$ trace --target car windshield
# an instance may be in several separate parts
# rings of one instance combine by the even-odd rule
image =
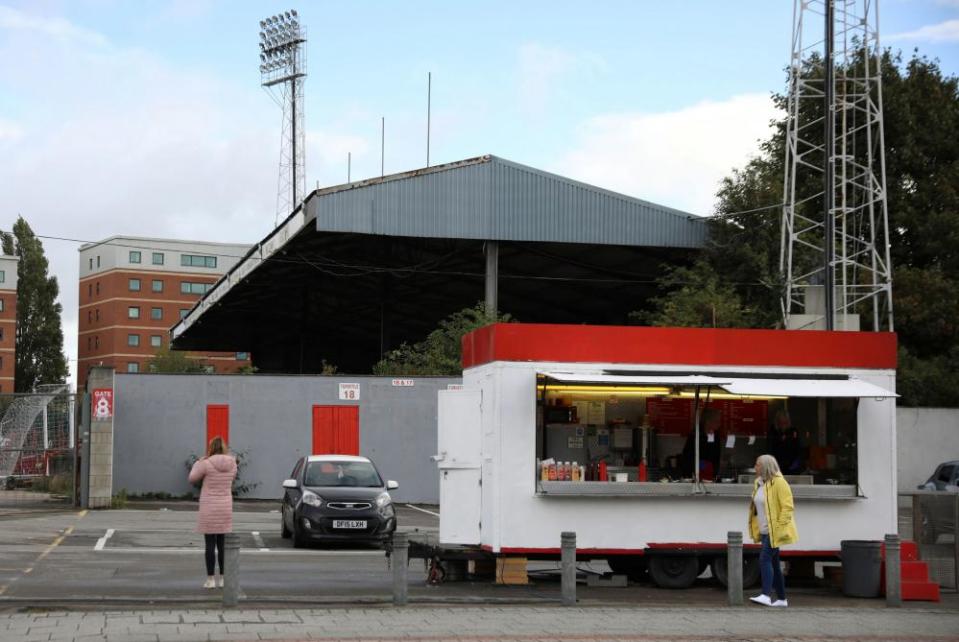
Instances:
[[[371,463],[359,461],[314,461],[307,464],[304,480],[304,486],[339,487],[378,487],[383,485],[382,481],[376,470]]]

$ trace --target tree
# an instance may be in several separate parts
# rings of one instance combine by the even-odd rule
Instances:
[[[471,331],[495,322],[512,322],[510,315],[492,315],[488,313],[484,303],[479,303],[475,306],[456,312],[440,322],[438,328],[430,333],[424,341],[411,345],[404,343],[398,348],[387,353],[373,368],[373,373],[377,375],[458,375],[462,372],[461,357],[461,341],[463,336]]]
[[[189,358],[188,353],[184,351],[177,351],[169,349],[169,347],[161,347],[155,354],[148,367],[149,371],[155,373],[202,373],[206,372],[206,368],[195,359]]]
[[[904,65],[900,55],[887,50],[880,58],[883,88],[887,191],[894,282],[893,297],[896,329],[901,347],[898,377],[902,405],[930,404],[959,407],[959,227],[959,78],[942,74],[937,62],[916,54]],[[690,291],[731,291],[739,297],[745,324],[752,327],[775,327],[780,323],[781,277],[779,271],[781,205],[784,170],[785,119],[775,122],[774,135],[760,144],[757,156],[722,182],[715,212],[723,217],[709,220],[710,240],[694,267],[676,275],[671,269],[661,283],[665,292],[642,317],[654,323],[671,323],[690,315]],[[811,193],[821,188],[821,174],[810,172],[800,179],[800,191]],[[804,64],[808,75],[821,74],[822,63],[813,57]],[[772,99],[784,107],[786,97],[779,95]],[[822,206],[811,200],[809,207]],[[800,255],[799,262],[810,258]]]
[[[28,392],[43,384],[64,383],[68,374],[67,361],[63,351],[63,334],[61,324],[62,306],[56,300],[60,291],[56,277],[48,276],[49,265],[44,253],[42,244],[23,217],[19,217],[13,228],[13,239],[6,233],[1,243],[5,253],[11,251],[19,257],[18,269],[15,386],[16,392]]]

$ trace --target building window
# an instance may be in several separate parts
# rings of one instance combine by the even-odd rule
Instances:
[[[240,361],[244,361],[249,359],[249,353],[247,352],[236,352],[235,356],[236,360]]]
[[[217,258],[214,256],[192,255],[183,254],[181,257],[181,266],[194,267],[217,268]]]
[[[163,316],[163,312],[162,308],[158,307],[151,307],[151,320],[162,320]]]
[[[92,337],[89,337],[88,335],[87,339],[88,339],[87,343],[87,347],[88,351],[91,350],[92,346]]]
[[[139,347],[140,343],[140,336],[137,334],[128,334],[128,346],[135,347]]]
[[[95,320],[98,321],[100,320],[100,311],[98,307],[96,310],[95,308]]]
[[[162,337],[159,335],[151,335],[150,344],[151,342],[151,347],[158,348],[162,347]]]
[[[152,265],[164,265],[164,254],[160,252],[152,252]]]
[[[140,307],[136,306],[129,306],[128,309],[128,318],[133,319],[140,319]]]
[[[202,295],[209,291],[212,288],[213,284],[184,281],[180,283],[182,294],[195,294]]]
[[[4,368],[3,367],[3,358],[4,357],[0,356],[0,369]]]
[[[0,283],[4,283],[5,281],[5,270],[0,270]]]
[[[94,338],[94,346],[97,350],[99,347],[99,338],[100,337],[96,336]]]
[[[2,298],[0,298],[0,312],[3,312],[5,308],[5,300]]]
[[[164,284],[163,280],[157,279],[153,279],[151,288],[153,292],[163,292],[163,288]]]
[[[0,327],[0,341],[2,341],[4,337],[4,328],[2,327]]]
[[[88,297],[91,298],[92,298],[93,294],[93,286],[91,282],[89,285],[88,283]]]
[[[129,251],[129,262],[137,264],[141,263],[141,251]]]
[[[100,281],[96,282],[96,294],[99,295],[100,293]]]
[[[138,373],[139,371],[139,363],[135,362],[131,362],[127,364],[127,372],[130,373]]]
[[[93,259],[91,256],[89,259],[89,269],[92,270],[93,268]]]
[[[188,314],[190,310],[188,308],[184,308],[179,310],[180,318],[181,320],[185,318]]]
[[[141,280],[138,278],[129,278],[129,291],[140,291],[141,287]]]
[[[96,266],[98,269],[101,265],[101,257],[98,255],[96,258]]]
[[[93,317],[93,312],[92,310],[88,310],[88,323],[92,323]]]

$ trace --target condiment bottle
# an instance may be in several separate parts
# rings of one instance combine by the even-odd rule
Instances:
[[[574,461],[572,464],[572,472],[571,481],[577,481],[575,482],[581,481],[580,466],[579,468],[578,462]]]

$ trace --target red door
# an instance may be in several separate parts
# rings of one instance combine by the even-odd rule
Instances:
[[[203,450],[206,451],[206,447],[213,438],[217,436],[221,437],[229,445],[229,406],[211,404],[207,406],[207,420],[206,443]]]
[[[359,455],[359,437],[358,406],[340,405],[313,405],[313,422],[312,429],[313,439],[312,454],[328,454]]]

